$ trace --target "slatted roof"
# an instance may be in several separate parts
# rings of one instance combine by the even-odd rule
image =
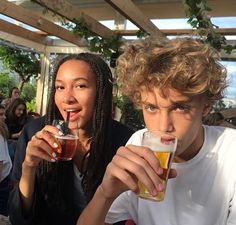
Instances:
[[[156,35],[163,38],[168,35],[179,35],[191,33],[193,29],[178,29],[175,27],[167,29],[160,29],[152,22],[155,18],[157,20],[175,18],[185,18],[184,8],[181,0],[91,0],[36,0],[32,1],[28,0],[0,0],[0,14],[14,19],[19,22],[6,21],[5,19],[0,19],[0,38],[10,41],[17,42],[25,46],[36,46],[36,49],[43,49],[44,46],[56,46],[56,40],[51,37],[55,35],[62,44],[66,45],[69,43],[73,45],[83,47],[87,44],[80,38],[65,28],[58,25],[59,17],[63,16],[68,22],[83,17],[86,22],[94,33],[102,37],[109,37],[119,32],[121,35],[136,35],[136,32],[140,29],[152,35]],[[208,4],[212,10],[210,13],[210,17],[236,17],[236,0],[208,0]],[[217,32],[227,35],[236,35],[236,20],[235,24],[227,28],[219,28]],[[100,22],[107,20],[114,20],[115,27],[109,28]],[[128,30],[126,26],[128,20],[138,27],[136,30]],[[25,25],[29,26],[35,29],[27,29]],[[47,9],[47,13],[45,13],[45,6]]]

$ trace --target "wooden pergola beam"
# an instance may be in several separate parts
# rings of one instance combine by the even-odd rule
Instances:
[[[116,10],[122,15],[133,23],[142,30],[150,34],[150,35],[154,35],[158,36],[162,38],[165,38],[165,35],[151,22],[149,18],[147,18],[137,6],[130,0],[123,1],[117,0],[104,0],[108,3]]]
[[[1,13],[12,18],[21,22],[29,25],[45,32],[49,34],[57,37],[62,39],[79,46],[84,46],[85,44],[84,40],[82,40],[74,35],[69,31],[41,17],[36,14],[33,13],[29,10],[22,8],[24,7],[18,6],[5,0],[0,0],[0,13]]]
[[[29,30],[25,29],[21,27],[8,22],[4,20],[0,19],[0,30],[10,34],[24,38],[35,42],[40,44],[47,45],[51,45],[53,41],[49,38],[47,36],[38,34]]]
[[[89,27],[90,30],[94,33],[102,37],[109,37],[115,34],[114,33],[114,32],[91,17],[81,11],[79,7],[75,6],[74,6],[70,3],[66,1],[63,1],[63,4],[59,5],[57,0],[35,0],[32,2],[34,2],[42,6],[46,7],[51,11],[65,18],[70,21],[74,22],[76,19],[80,19],[82,17],[86,23]]]
[[[22,46],[29,48],[34,49],[39,52],[44,52],[45,50],[45,45],[37,43],[28,39],[26,39],[22,37],[17,36],[9,33],[8,32],[0,31],[0,35],[1,39],[6,40],[9,42],[13,43],[17,45]]]
[[[192,35],[196,34],[196,30],[192,29],[162,29],[160,30],[163,34],[168,35],[185,35],[187,34]],[[224,35],[236,35],[236,28],[217,28],[215,29],[216,33],[218,33]],[[123,36],[136,36],[136,35],[139,30],[113,30]]]

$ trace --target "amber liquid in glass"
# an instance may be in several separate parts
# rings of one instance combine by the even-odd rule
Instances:
[[[157,157],[160,163],[160,164],[164,171],[162,175],[160,177],[163,183],[166,184],[167,181],[170,168],[170,164],[174,155],[173,152],[155,151],[154,152],[155,156]],[[152,200],[155,201],[161,201],[164,199],[165,191],[160,192],[155,196],[153,196],[149,193],[144,184],[139,181],[138,183],[139,187],[139,197]]]

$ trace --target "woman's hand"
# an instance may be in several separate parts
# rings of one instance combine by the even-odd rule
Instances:
[[[162,184],[160,176],[163,174],[163,170],[160,166],[159,162],[152,151],[148,148],[143,147],[139,146],[129,145],[125,147],[120,147],[115,155],[112,160],[107,167],[101,186],[103,193],[106,198],[115,198],[121,193],[127,190],[131,190],[137,193],[139,190],[138,185],[138,181],[141,181],[147,188],[150,193],[154,196],[159,192],[164,190],[165,186]],[[176,171],[172,169],[170,172],[169,178],[177,177]]]
[[[62,135],[61,131],[59,131],[56,127],[48,125],[46,125],[42,130],[37,132],[31,139],[28,143],[26,150],[26,154],[24,162],[24,165],[26,165],[29,167],[37,167],[40,162],[40,161],[44,160],[54,162],[56,161],[55,158],[57,155],[56,151],[57,153],[58,144],[54,136],[55,134],[60,135]]]

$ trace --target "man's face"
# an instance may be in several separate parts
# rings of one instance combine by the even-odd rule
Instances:
[[[174,135],[178,138],[178,145],[176,153],[177,156],[187,155],[186,153],[198,151],[201,146],[203,141],[202,116],[206,114],[209,107],[207,107],[203,96],[197,96],[190,98],[180,93],[173,89],[169,89],[169,91],[166,97],[161,96],[158,89],[153,89],[153,91],[148,91],[144,90],[141,92],[142,104],[144,119],[146,126],[149,130],[157,130],[166,131]]]

